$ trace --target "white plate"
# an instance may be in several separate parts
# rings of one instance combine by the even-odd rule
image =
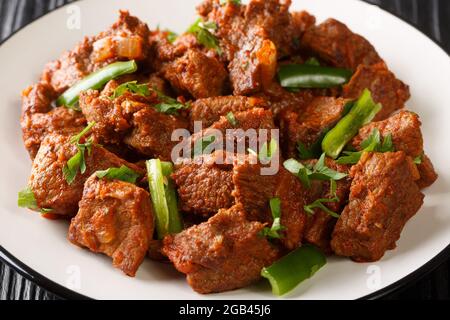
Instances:
[[[157,24],[182,32],[195,18],[195,6],[199,1],[185,0],[143,1],[139,0],[85,0],[52,12],[20,31],[0,47],[0,58],[2,69],[0,76],[0,130],[1,144],[0,169],[0,245],[15,257],[16,264],[40,281],[35,271],[58,284],[88,297],[106,299],[273,299],[268,285],[262,283],[245,289],[214,295],[198,295],[191,290],[182,276],[171,268],[148,260],[140,268],[136,278],[129,278],[113,267],[110,259],[73,246],[66,240],[67,222],[44,220],[37,214],[16,207],[17,191],[26,186],[31,164],[22,143],[19,123],[21,90],[36,81],[45,63],[58,57],[63,50],[72,48],[85,35],[92,35],[106,28],[116,20],[118,9],[126,8],[155,28]],[[412,97],[407,106],[421,116],[427,152],[433,161],[440,176],[436,184],[426,191],[425,204],[418,214],[407,224],[396,250],[388,252],[380,262],[369,264],[358,264],[345,259],[331,258],[326,266],[311,279],[301,285],[285,298],[302,299],[351,299],[363,297],[387,287],[415,271],[431,260],[447,247],[450,241],[450,169],[450,141],[448,137],[450,125],[450,57],[423,34],[397,18],[373,6],[354,0],[294,0],[292,10],[307,9],[321,21],[328,17],[334,17],[346,23],[353,30],[367,37],[374,45],[396,75],[411,86]],[[67,20],[75,7],[81,10],[81,30],[67,29]]]

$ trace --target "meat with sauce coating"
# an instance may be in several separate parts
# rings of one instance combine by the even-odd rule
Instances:
[[[241,288],[249,285],[259,280],[262,268],[272,264],[277,257],[278,252],[260,233],[265,225],[259,222],[248,222],[241,206],[235,206],[227,210],[221,210],[206,222],[191,227],[178,234],[165,237],[162,251],[172,262],[179,271],[186,274],[188,283],[195,291],[203,294],[226,291]]]
[[[86,150],[85,156],[86,162],[86,172],[83,174],[78,173],[73,183],[69,185],[64,176],[63,169],[69,159],[76,154],[77,150],[76,146],[70,143],[71,136],[56,134],[48,134],[44,140],[33,163],[29,184],[35,196],[38,207],[42,208],[51,209],[53,214],[65,216],[74,216],[78,210],[78,203],[82,197],[84,183],[88,177],[98,170],[105,170],[111,167],[118,167],[125,165],[139,173],[143,173],[142,169],[121,159],[114,154],[101,147],[94,144],[90,156]]]
[[[94,252],[105,254],[112,257],[114,266],[120,269],[129,276],[134,277],[140,265],[147,254],[154,230],[153,216],[149,193],[133,184],[117,180],[108,180],[100,179],[94,174],[85,182],[83,196],[79,204],[79,210],[76,216],[71,221],[68,237],[72,243],[81,247],[85,247]]]
[[[424,197],[416,183],[419,175],[413,161],[402,151],[391,153],[364,153],[358,164],[352,168],[350,173],[353,180],[351,185],[349,203],[345,208],[336,225],[332,236],[331,247],[337,255],[351,257],[354,261],[365,262],[377,261],[382,258],[386,251],[394,249],[406,222],[415,215],[422,205]]]

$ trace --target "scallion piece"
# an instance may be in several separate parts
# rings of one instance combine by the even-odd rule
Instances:
[[[326,256],[314,247],[309,245],[305,245],[288,254],[270,266],[262,269],[261,276],[268,279],[272,287],[273,294],[279,296],[286,294],[292,290],[305,280],[311,277],[322,267],[326,264]]]
[[[326,67],[312,64],[288,64],[286,65],[282,65],[278,73],[279,79],[282,87],[287,88],[330,88],[345,84],[349,81],[352,75],[352,71],[346,69],[330,67]]]
[[[78,102],[79,96],[81,92],[91,89],[101,89],[105,84],[111,80],[116,78],[122,75],[129,74],[136,72],[138,68],[136,62],[133,60],[130,61],[113,63],[93,73],[86,77],[63,93],[57,100],[57,104],[60,106],[65,106],[71,109]]]
[[[365,89],[348,114],[338,122],[336,126],[328,132],[322,142],[322,149],[331,158],[336,159],[342,151],[347,143],[357,134],[360,128],[370,122],[382,108],[381,104],[378,104],[373,101],[371,93],[368,89]]]
[[[118,180],[130,183],[135,184],[137,179],[140,177],[140,174],[135,171],[124,165],[123,165],[119,168],[110,168],[106,170],[98,171],[96,172],[96,176],[101,179],[116,180]]]
[[[183,227],[177,204],[176,193],[169,176],[173,170],[169,164],[162,162],[158,159],[153,159],[146,162],[148,174],[149,187],[155,215],[156,228],[158,239],[163,239],[166,235],[180,232]]]

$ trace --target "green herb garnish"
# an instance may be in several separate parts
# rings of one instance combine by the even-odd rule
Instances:
[[[92,137],[88,139],[85,143],[81,144],[80,141],[92,128],[95,124],[95,122],[91,122],[90,124],[77,135],[71,138],[70,143],[76,144],[78,151],[73,157],[69,159],[63,169],[63,174],[68,184],[71,185],[74,181],[79,170],[82,175],[86,172],[85,151],[87,150],[89,156],[91,153],[93,141]]]
[[[38,209],[38,206],[36,201],[35,196],[31,188],[29,186],[19,192],[18,195],[18,206],[22,208],[28,208],[34,210]]]
[[[165,30],[165,31],[167,34],[167,39],[170,43],[174,43],[178,37],[179,36],[178,34],[174,32],[169,30]]]
[[[339,198],[336,193],[337,188],[337,184],[336,181],[331,179],[330,182],[330,192],[331,198],[323,198],[315,200],[313,203],[304,206],[304,210],[305,210],[307,214],[312,215],[315,213],[314,209],[320,209],[328,214],[333,217],[338,218],[339,218],[340,215],[334,212],[324,205],[326,203],[334,203],[339,202]]]
[[[209,146],[215,142],[216,138],[214,135],[210,135],[212,136],[203,137],[195,142],[194,147],[193,154],[193,158],[197,157],[198,156],[203,155],[205,151]]]
[[[343,151],[343,155],[335,161],[339,164],[354,164],[358,163],[361,157],[364,152],[380,152],[382,153],[395,151],[392,140],[392,136],[390,133],[384,137],[383,141],[381,141],[381,136],[379,131],[376,127],[367,139],[364,140],[360,145],[362,150],[354,152],[352,151]]]
[[[18,195],[18,206],[22,208],[27,208],[33,210],[40,210],[42,214],[43,213],[49,213],[53,211],[53,209],[45,208],[39,208],[36,201],[35,196],[31,188],[29,186],[19,192]]]
[[[285,160],[284,165],[285,169],[297,176],[304,186],[309,189],[311,186],[311,180],[319,180],[323,181],[328,180],[333,180],[337,181],[347,177],[347,174],[336,171],[330,168],[325,165],[325,154],[323,154],[314,166],[306,166],[294,159]]]
[[[129,92],[143,96],[148,96],[150,95],[150,91],[148,87],[148,84],[138,84],[137,81],[131,81],[122,84],[117,87],[114,91],[110,99],[114,99],[119,97],[123,95],[125,92]]]
[[[273,219],[273,222],[271,227],[266,227],[261,231],[261,235],[266,237],[275,239],[279,239],[283,236],[278,233],[281,231],[285,229],[285,227],[281,225],[281,202],[280,198],[274,198],[270,199],[270,207]]]
[[[277,142],[273,139],[271,139],[270,143],[265,142],[261,147],[258,157],[261,163],[267,163],[271,161],[273,157],[276,153],[278,149],[278,146]]]
[[[413,160],[416,165],[418,165],[422,164],[423,160],[423,155],[420,155],[418,156]]]
[[[105,178],[109,180],[118,180],[135,184],[137,179],[141,176],[137,172],[124,165],[123,165],[119,168],[110,168],[106,170],[96,172],[96,176],[101,179]]]
[[[216,50],[219,55],[223,54],[218,40],[213,34],[218,28],[216,22],[203,22],[200,17],[195,23],[190,26],[187,32],[195,35],[199,43],[207,48]]]
[[[153,107],[159,111],[157,112],[159,112],[171,115],[178,115],[178,111],[185,110],[189,108],[190,107],[189,103],[184,104],[173,98],[166,95],[154,87],[153,90],[157,93],[158,97],[158,98],[161,102]]]
[[[233,113],[234,112],[229,112],[226,116],[226,118],[231,125],[233,126],[237,126],[237,121]]]

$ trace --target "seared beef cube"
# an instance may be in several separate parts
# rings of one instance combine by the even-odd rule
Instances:
[[[215,122],[219,120],[221,116],[225,116],[230,112],[236,113],[237,112],[246,111],[253,108],[266,106],[263,100],[259,98],[246,97],[242,96],[226,96],[222,97],[216,97],[196,100],[193,104],[190,113],[191,131],[194,131],[194,121],[201,121],[203,128],[209,127]]]
[[[305,241],[314,245],[321,249],[324,253],[331,254],[332,252],[330,245],[331,237],[337,219],[317,207],[313,215],[308,216],[304,237]],[[347,178],[336,181],[336,195],[340,201],[336,202],[323,203],[327,208],[336,213],[340,214],[347,203],[350,190],[351,180],[348,176]],[[326,181],[313,181],[310,198],[310,203],[311,203],[318,199],[330,199],[335,196],[330,194],[330,182]],[[329,168],[342,173],[348,173],[350,168],[346,165],[340,165],[330,158],[326,158],[326,164]],[[315,164],[318,160],[309,161],[310,164]]]
[[[284,2],[277,0],[253,0],[247,5],[237,5],[230,3],[223,6],[217,1],[207,0],[199,8],[199,12],[205,21],[214,21],[218,26],[216,33],[224,52],[224,56],[229,62],[230,79],[234,90],[234,95],[248,95],[259,92],[270,84],[275,76],[277,57],[281,57],[292,52],[294,45],[294,27],[289,10],[290,1]]]
[[[284,110],[303,110],[314,98],[314,93],[310,90],[302,90],[298,92],[290,92],[285,89],[275,80],[264,92],[257,95],[259,97],[265,100],[268,105],[275,116],[279,116]]]
[[[296,157],[297,153],[297,147],[298,143],[302,143],[305,147],[309,148],[316,142],[325,131],[331,129],[341,118],[348,100],[342,98],[322,97],[318,97],[311,101],[305,109],[296,111],[288,109],[281,113],[280,118],[280,126],[282,137],[282,143],[287,157]]]
[[[406,223],[419,209],[422,205],[424,196],[420,191],[416,183],[418,176],[417,169],[412,160],[404,151],[392,153],[364,153],[359,163],[351,168],[352,183],[350,193],[349,203],[344,210],[337,223],[332,236],[331,246],[334,252],[338,255],[351,257],[354,261],[363,262],[377,261],[382,258],[386,250],[394,249],[401,232]]]
[[[305,32],[310,28],[314,26],[316,22],[316,18],[308,12],[306,11],[302,11],[298,12],[292,12],[291,17],[292,15],[292,24],[294,35],[294,41],[298,40],[298,44],[300,44],[300,40]]]
[[[42,80],[50,84],[56,92],[61,93],[89,74],[109,64],[119,60],[132,59],[143,61],[148,57],[149,43],[148,45],[149,30],[146,24],[142,22],[137,18],[132,16],[126,11],[121,11],[119,19],[111,28],[93,37],[87,37],[72,50],[64,53],[60,59],[48,64],[42,76]]]
[[[181,93],[187,93],[196,99],[212,97],[221,95],[224,89],[227,77],[227,73],[222,63],[214,57],[209,57],[199,50],[195,49],[189,49],[183,56],[168,64],[163,69],[163,73],[165,77],[171,84],[171,85]]]
[[[137,172],[142,172],[142,169],[119,158],[105,149],[97,145],[93,145],[91,155],[86,152],[85,153],[87,171],[83,174],[78,173],[74,181],[70,186],[63,175],[63,169],[69,159],[76,154],[77,150],[76,146],[70,143],[71,136],[56,134],[48,134],[43,141],[35,159],[34,160],[29,184],[35,196],[38,207],[43,208],[52,209],[52,214],[71,216],[77,213],[78,207],[78,203],[82,197],[84,183],[88,177],[98,170],[103,170],[113,167],[118,167],[125,165]]]
[[[194,134],[190,137],[191,147],[195,148],[201,140],[211,136],[215,137],[214,143],[210,145],[213,146],[217,149],[223,149],[226,145],[230,145],[234,144],[234,151],[237,153],[246,153],[248,148],[256,149],[251,143],[259,141],[260,144],[271,140],[271,129],[275,129],[272,112],[271,111],[258,108],[254,108],[247,111],[234,113],[235,119],[237,124],[235,125],[229,121],[226,117],[222,117],[210,127]],[[261,129],[267,130],[267,132],[261,131]],[[221,135],[217,135],[218,131],[220,131]]]
[[[86,125],[86,120],[81,113],[62,107],[58,107],[46,113],[23,114],[21,124],[24,144],[29,153],[31,158],[34,159],[45,136],[50,133],[71,134],[75,134],[81,131]]]
[[[78,214],[72,219],[68,237],[71,242],[81,247],[85,247],[94,252],[105,254],[113,259],[113,265],[129,276],[135,276],[137,270],[147,254],[154,229],[153,216],[149,193],[133,184],[116,180],[99,179],[94,173],[86,182],[84,187],[83,196],[79,204]]]
[[[124,142],[141,153],[145,155],[164,160],[171,160],[171,155],[172,149],[180,142],[172,141],[172,134],[174,130],[181,129],[187,129],[188,125],[187,121],[180,117],[166,114],[158,112],[155,108],[147,107],[133,114],[131,122],[133,129],[130,134],[125,137]]]
[[[103,144],[120,144],[125,136],[132,128],[132,118],[133,114],[156,103],[157,99],[156,94],[145,97],[127,92],[115,99],[110,98],[119,84],[115,81],[110,81],[103,91],[89,90],[81,93],[79,102],[81,110],[89,122],[96,122],[96,126],[92,129],[97,141]]]
[[[405,106],[405,103],[410,97],[409,87],[400,80],[398,80],[392,72],[390,72],[384,62],[379,63],[371,66],[365,65],[360,65],[348,84],[344,85],[343,90],[343,96],[352,99],[357,99],[366,88],[370,90],[374,101],[382,104],[382,109],[377,115],[375,120],[382,120],[386,118],[395,111]]]
[[[178,271],[186,274],[188,283],[195,291],[203,294],[219,292],[241,288],[249,285],[259,280],[262,268],[272,264],[277,256],[277,251],[260,233],[265,225],[258,222],[250,222],[246,220],[244,212],[239,205],[227,210],[222,210],[206,222],[188,229],[176,235],[167,236],[164,240],[164,245],[162,251],[172,262]]]
[[[427,155],[423,154],[421,158],[421,163],[417,166],[420,174],[420,178],[417,182],[419,188],[423,189],[428,187],[432,185],[438,178],[438,174],[437,174],[431,161]]]
[[[368,124],[360,129],[358,135],[352,140],[351,144],[355,149],[360,150],[363,141],[369,138],[376,128],[380,133],[381,137],[384,138],[391,133],[393,144],[396,150],[405,152],[410,157],[414,158],[422,154],[423,150],[423,139],[420,127],[422,126],[418,115],[409,111],[403,110],[398,113],[382,121],[374,122]]]
[[[221,209],[230,208],[234,203],[234,199],[232,195],[233,187],[232,177],[233,163],[225,163],[222,151],[217,151],[212,154],[203,156],[177,166],[176,170],[172,175],[172,177],[178,187],[178,194],[181,205],[181,209],[186,212],[208,217],[214,215]]]
[[[52,101],[57,98],[57,94],[49,84],[44,82],[41,82],[29,87],[22,92],[22,118],[25,115],[31,115],[37,113],[45,113],[49,112],[52,108]]]
[[[409,156],[414,159],[421,156],[422,162],[418,167],[421,178],[418,183],[421,188],[427,187],[434,183],[437,178],[437,175],[429,158],[424,154],[422,133],[420,127],[422,126],[418,115],[409,111],[403,110],[398,113],[385,120],[377,122],[373,122],[360,129],[359,133],[352,141],[352,146],[358,150],[361,150],[361,143],[371,135],[375,129],[378,129],[382,138],[384,138],[391,133],[394,149],[398,151],[403,151]]]
[[[263,222],[268,224],[272,224],[273,220],[269,207],[269,203],[272,198],[279,198],[281,202],[281,223],[285,228],[281,233],[282,235],[281,242],[287,249],[294,249],[300,245],[302,239],[307,217],[304,208],[308,200],[307,192],[297,177],[296,177],[281,167],[279,171],[276,175],[261,175],[262,166],[258,164],[252,164],[247,161],[242,164],[235,165],[233,173],[233,182],[235,187],[233,195],[237,204],[241,205],[246,213],[249,220]]]
[[[336,67],[348,68],[355,71],[360,64],[369,65],[382,61],[375,49],[366,39],[359,35],[352,32],[345,24],[333,19],[329,19],[319,25],[307,29],[301,41],[301,45],[306,49],[328,63]]]

